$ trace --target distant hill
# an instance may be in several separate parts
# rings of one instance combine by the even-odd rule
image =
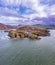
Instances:
[[[16,26],[7,25],[0,23],[0,30],[5,30],[12,29],[16,29],[18,27]]]
[[[24,19],[18,20],[17,21],[17,25],[15,26],[8,24],[8,25],[1,23],[0,24],[0,30],[4,30],[13,29],[17,29],[19,26],[28,25],[41,26],[45,26],[49,27],[47,26],[54,27],[55,27],[55,15],[52,15],[48,17],[35,17],[35,18],[31,20],[27,19],[26,21],[26,19],[22,20]]]
[[[42,25],[44,25],[55,26],[55,15],[52,15],[48,17],[44,17],[40,18],[42,17],[37,17],[33,19],[33,21],[36,20],[36,21],[40,21],[40,25],[42,20]],[[36,22],[36,24],[37,24],[37,23]]]
[[[5,24],[0,23],[0,30],[3,30],[8,28],[4,25]]]

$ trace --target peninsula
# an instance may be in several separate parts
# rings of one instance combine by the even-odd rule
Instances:
[[[43,29],[32,26],[22,26],[17,29],[13,29],[9,30],[8,35],[10,38],[19,38],[17,39],[22,38],[27,38],[36,39],[40,39],[40,36],[49,36],[50,34],[48,30],[47,29]]]

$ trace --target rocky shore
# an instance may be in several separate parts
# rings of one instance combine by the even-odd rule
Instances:
[[[17,39],[22,38],[27,38],[36,39],[40,39],[40,36],[49,36],[50,34],[48,30],[46,29],[42,29],[32,26],[23,26],[21,27],[17,28],[19,29],[11,29],[8,34],[9,37],[12,38],[19,38]]]

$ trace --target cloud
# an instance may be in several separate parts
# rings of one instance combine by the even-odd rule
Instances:
[[[55,13],[55,0],[45,0],[47,1],[43,0],[0,0],[0,15],[14,16],[20,16],[21,15],[22,16],[31,18],[36,16],[41,17],[46,17],[52,15],[54,15]]]
[[[11,25],[18,25],[22,23],[19,21],[17,20],[19,20],[18,17],[14,17],[10,16],[9,17],[5,16],[0,16],[0,23]]]
[[[55,5],[54,5],[50,7],[50,15],[55,15]]]
[[[17,11],[10,9],[6,7],[0,7],[0,15],[11,16],[9,15],[14,16],[18,16],[18,15]]]
[[[43,0],[40,0],[40,3],[44,5],[48,5],[47,4],[50,6],[55,4],[55,0],[45,0],[47,1]]]

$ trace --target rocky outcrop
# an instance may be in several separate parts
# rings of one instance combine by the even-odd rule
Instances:
[[[10,36],[12,38],[24,38],[24,35],[23,31],[18,30],[14,29],[15,30],[10,30],[8,36]]]
[[[28,34],[28,38],[33,39],[41,39],[36,35],[32,34]]]
[[[46,36],[50,35],[48,30],[44,29],[39,29],[35,27],[31,26],[33,27],[26,26],[28,27],[24,26],[22,27],[21,27],[18,29],[10,30],[8,36],[12,38],[27,38],[36,39],[40,39],[39,36]]]

